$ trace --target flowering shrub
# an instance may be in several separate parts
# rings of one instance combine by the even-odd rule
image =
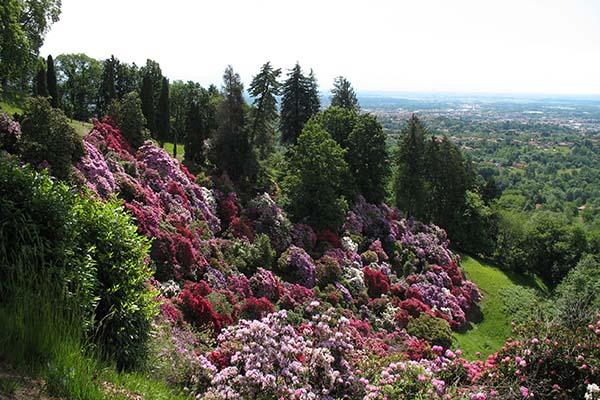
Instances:
[[[381,272],[377,270],[367,267],[363,269],[365,284],[367,287],[369,296],[373,298],[382,296],[388,292],[390,287],[388,277]]]
[[[238,326],[226,329],[219,337],[216,351],[226,359],[225,365],[220,367],[215,366],[216,372],[212,378],[212,384],[202,398],[207,399],[283,398],[290,399],[357,397],[364,393],[364,386],[356,377],[344,357],[354,351],[351,337],[348,333],[349,321],[343,318],[338,321],[338,328],[334,330],[330,325],[334,322],[327,316],[319,316],[304,326],[300,332],[286,323],[287,314],[284,310],[260,320],[252,321],[241,320]]]
[[[540,321],[518,327],[516,332],[520,339],[508,341],[502,350],[491,356],[486,362],[487,367],[480,380],[489,387],[498,389],[500,396],[517,391],[522,387],[526,389],[529,397],[544,399],[562,399],[583,398],[588,390],[588,384],[600,382],[600,315],[597,314],[595,323],[572,330],[564,326]]]
[[[253,320],[260,319],[273,312],[274,312],[274,306],[269,300],[264,297],[259,298],[249,297],[242,304],[239,309],[238,315],[240,319]]]
[[[298,283],[308,288],[314,287],[316,282],[316,268],[310,256],[302,249],[295,246],[291,246],[280,256],[278,263],[279,270],[286,278],[295,283]]]
[[[264,233],[268,235],[271,240],[273,246],[279,254],[282,252],[291,244],[292,239],[291,234],[292,226],[280,207],[275,203],[267,193],[265,193],[250,201],[246,210],[246,214],[251,221],[254,229],[256,233]]]
[[[10,153],[13,153],[17,151],[17,145],[21,137],[21,128],[19,123],[15,121],[9,116],[5,112],[0,112],[0,150],[4,150]]]

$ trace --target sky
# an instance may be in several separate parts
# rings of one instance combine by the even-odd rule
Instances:
[[[349,79],[357,91],[450,92],[470,93],[600,94],[600,0],[296,0],[62,0],[62,17],[51,29],[41,50],[42,55],[81,52],[101,60],[113,54],[122,61],[144,64],[147,57],[158,61],[165,75],[172,80],[193,80],[205,85],[220,84],[223,71],[229,63],[240,74],[246,86],[266,60],[286,72],[298,61],[304,70],[314,69],[322,91],[330,90],[334,77],[342,75]]]

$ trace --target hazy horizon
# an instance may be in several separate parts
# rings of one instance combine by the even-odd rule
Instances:
[[[342,75],[351,80],[357,92],[453,93],[470,94],[578,96],[600,95],[600,50],[600,15],[600,3],[589,0],[519,0],[491,1],[461,0],[450,2],[439,0],[411,1],[306,1],[299,5],[294,2],[270,0],[189,3],[183,0],[173,0],[166,5],[160,1],[63,0],[61,20],[49,31],[41,55],[80,52],[102,59],[113,54],[121,60],[142,65],[148,57],[159,62],[165,75],[174,80],[194,80],[203,84],[220,83],[223,70],[230,63],[240,74],[246,86],[262,64],[268,60],[285,72],[298,60],[305,70],[314,69],[323,93],[328,91],[335,76]]]

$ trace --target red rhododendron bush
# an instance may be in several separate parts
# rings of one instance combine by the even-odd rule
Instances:
[[[242,206],[235,192],[224,193],[200,186],[184,166],[149,141],[134,152],[110,120],[94,121],[94,128],[84,139],[86,154],[76,166],[80,182],[100,198],[119,197],[134,217],[140,233],[152,239],[150,264],[155,271],[154,285],[160,292],[161,312],[158,338],[169,344],[154,365],[157,370],[178,375],[168,379],[183,383],[201,399],[347,399],[512,398],[502,393],[517,393],[513,398],[533,397],[540,389],[527,386],[532,367],[520,366],[521,361],[538,363],[548,358],[517,341],[485,362],[470,362],[460,357],[460,352],[430,344],[428,335],[410,336],[405,329],[416,321],[433,320],[456,330],[468,326],[467,315],[476,308],[482,293],[462,274],[459,257],[450,251],[446,233],[438,227],[402,218],[396,209],[358,199],[339,233],[328,230],[316,232],[308,225],[291,223],[276,202],[265,192]],[[598,376],[596,370],[573,379],[591,381]],[[507,363],[498,358],[506,352]],[[547,384],[562,384],[549,378]],[[567,393],[561,388],[551,393]],[[504,392],[494,386],[506,387]]]

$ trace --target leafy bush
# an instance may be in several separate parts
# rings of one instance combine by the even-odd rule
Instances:
[[[408,333],[419,338],[424,339],[433,344],[448,348],[452,345],[452,333],[449,323],[443,319],[434,317],[428,314],[421,314],[419,317],[410,319],[406,329]]]
[[[121,102],[116,102],[112,105],[114,117],[117,124],[130,145],[136,149],[142,145],[145,140],[149,139],[149,135],[145,129],[146,121],[141,108],[141,101],[139,96],[136,92],[132,92],[125,95]]]
[[[94,331],[104,353],[115,357],[119,368],[128,368],[140,365],[145,355],[145,345],[155,310],[152,293],[145,286],[152,273],[145,263],[149,242],[136,234],[137,229],[119,203],[111,201],[105,203],[92,199],[87,199],[72,191],[66,184],[55,182],[43,173],[37,173],[27,166],[21,167],[14,161],[5,158],[0,161],[0,220],[4,221],[0,229],[0,257],[7,267],[0,269],[0,299],[19,283],[42,291],[50,285],[67,294],[68,305],[88,323],[89,333]],[[31,251],[33,244],[38,251]]]
[[[600,311],[600,262],[594,256],[588,255],[581,260],[574,269],[572,269],[557,288],[555,305],[557,318],[566,325],[571,328],[575,328],[579,326],[584,326],[592,321],[593,317]]]
[[[43,166],[47,163],[52,174],[60,179],[67,179],[70,175],[73,163],[83,156],[84,152],[82,140],[73,128],[69,125],[68,120],[62,111],[51,107],[47,99],[38,97],[30,100],[27,106],[25,117],[21,125],[22,135],[21,134],[23,158],[37,166]]]
[[[91,200],[82,200],[77,210],[77,237],[89,250],[87,256],[93,260],[97,276],[98,286],[95,291],[98,301],[95,313],[95,321],[98,328],[99,336],[104,351],[115,358],[118,368],[130,368],[142,365],[146,354],[146,345],[151,329],[150,323],[157,311],[154,300],[155,294],[145,286],[153,274],[146,263],[149,246],[149,241],[137,233],[137,227],[132,223],[129,215],[125,213],[122,205],[116,201],[102,202]]]

